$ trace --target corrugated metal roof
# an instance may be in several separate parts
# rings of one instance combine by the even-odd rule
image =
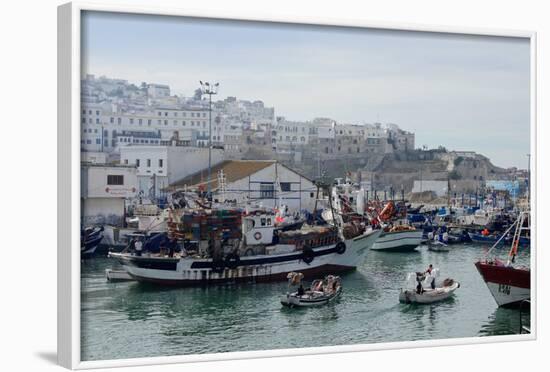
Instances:
[[[276,163],[276,160],[227,160],[212,166],[211,175],[212,178],[211,187],[214,191],[218,186],[218,172],[222,169],[228,183],[233,182],[249,176]],[[169,188],[177,188],[185,186],[192,187],[207,186],[208,176],[208,168],[204,169],[171,184]]]

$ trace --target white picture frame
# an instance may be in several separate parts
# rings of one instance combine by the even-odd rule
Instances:
[[[353,21],[336,19],[301,17],[276,17],[254,13],[227,14],[211,11],[203,12],[174,8],[89,3],[85,2],[72,2],[58,7],[58,363],[66,368],[81,369],[211,361],[349,352],[455,345],[531,340],[537,339],[537,285],[536,281],[537,267],[536,263],[538,238],[536,201],[537,197],[536,120],[536,33],[531,31],[495,30],[409,24],[395,24],[358,19]],[[524,335],[496,336],[483,338],[473,337],[454,339],[432,340],[307,348],[237,352],[218,354],[189,355],[94,361],[80,361],[80,254],[73,248],[80,245],[80,115],[80,91],[81,15],[83,11],[96,11],[191,17],[232,20],[246,20],[300,24],[344,26],[396,30],[512,37],[525,38],[530,40],[531,83],[530,88],[531,167],[534,171],[531,178],[533,245],[531,252],[531,278],[533,295],[532,301],[532,333]]]

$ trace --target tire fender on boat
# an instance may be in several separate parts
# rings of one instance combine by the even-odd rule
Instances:
[[[342,254],[345,253],[346,249],[346,244],[343,242],[339,242],[336,246],[336,251],[338,254]]]
[[[230,253],[226,256],[225,261],[225,266],[231,269],[233,269],[237,268],[240,264],[240,256],[234,253]]]
[[[313,250],[311,247],[307,246],[303,248],[302,260],[307,264],[309,265],[314,259],[315,255]]]
[[[216,273],[220,273],[224,271],[225,267],[225,263],[223,260],[219,259],[217,260],[213,260],[212,263],[212,271]]]

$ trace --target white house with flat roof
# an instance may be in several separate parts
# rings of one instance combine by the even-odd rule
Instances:
[[[82,224],[85,226],[96,224],[108,224],[117,226],[121,226],[124,222],[125,210],[125,200],[135,197],[137,192],[137,175],[135,166],[127,166],[89,163],[81,163],[81,214]]]

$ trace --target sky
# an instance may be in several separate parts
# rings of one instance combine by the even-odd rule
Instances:
[[[295,121],[310,120],[316,117],[329,117],[341,123],[395,123],[416,135],[416,146],[434,148],[441,145],[450,150],[476,151],[489,157],[496,166],[526,168],[530,144],[530,50],[529,39],[370,29],[202,19],[197,18],[90,12],[85,12],[82,18],[82,73],[125,79],[137,85],[142,82],[169,84],[174,95],[191,96],[201,80],[220,83],[219,99],[231,96],[251,100],[262,100],[266,105],[275,107],[275,114]]]

